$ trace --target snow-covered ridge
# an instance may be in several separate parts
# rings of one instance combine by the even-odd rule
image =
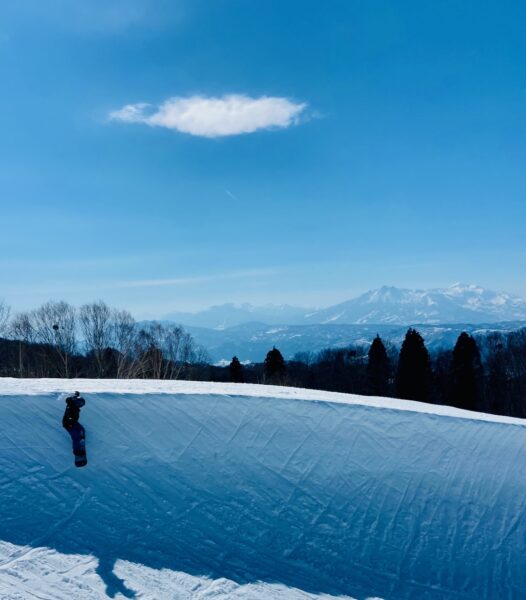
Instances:
[[[412,403],[296,389],[186,382],[55,380],[0,380],[0,597],[13,598],[93,598],[122,597],[162,600],[177,598],[309,599],[340,595],[361,600],[376,597],[386,600],[520,600],[526,588],[526,513],[524,504],[526,449],[524,421]],[[89,464],[85,469],[74,469],[69,440],[60,425],[63,406],[57,392],[79,389],[87,400],[81,420],[86,428]]]
[[[487,290],[477,285],[457,283],[449,287],[424,290],[415,290],[385,286],[365,293],[358,297],[334,306],[309,314],[309,322],[319,322],[375,324],[387,323],[396,324],[476,323],[505,321],[526,319],[526,299],[504,293]]]
[[[34,379],[0,378],[0,395],[33,395],[68,392],[79,390],[83,393],[139,394],[181,394],[202,395],[219,394],[223,395],[340,403],[423,413],[467,419],[471,419],[526,426],[526,419],[516,418],[464,410],[453,407],[392,398],[364,396],[311,389],[267,385],[215,382],[133,379],[112,380],[108,379],[58,379],[50,378]]]

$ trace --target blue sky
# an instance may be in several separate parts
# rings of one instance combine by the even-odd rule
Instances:
[[[383,284],[422,288],[447,286],[459,280],[526,295],[525,191],[526,127],[526,4],[520,1],[194,0],[19,0],[0,4],[0,200],[1,204],[0,293],[15,309],[31,308],[52,297],[79,303],[100,298],[142,316],[159,316],[174,310],[193,310],[228,301],[270,302],[326,306]]]

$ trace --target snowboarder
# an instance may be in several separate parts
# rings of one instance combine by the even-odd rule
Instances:
[[[87,464],[85,445],[85,428],[79,423],[80,409],[85,405],[85,401],[77,390],[73,396],[66,398],[66,408],[62,422],[63,426],[71,436],[73,444],[73,452],[75,456],[75,465],[80,467]]]

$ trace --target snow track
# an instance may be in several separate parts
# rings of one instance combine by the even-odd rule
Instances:
[[[73,382],[0,380],[0,563],[0,598],[267,598],[313,598],[324,594],[422,600],[526,598],[526,472],[526,422],[413,403],[252,386],[186,383],[163,385],[153,382]],[[87,402],[80,418],[87,430],[88,468],[74,469],[69,437],[60,426],[63,404],[57,400],[57,391],[80,388]]]

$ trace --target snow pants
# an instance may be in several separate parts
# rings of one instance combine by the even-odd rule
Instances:
[[[83,426],[78,422],[69,428],[65,428],[71,436],[73,444],[73,452],[75,455],[83,453],[83,448],[81,443],[85,438],[85,430]]]

